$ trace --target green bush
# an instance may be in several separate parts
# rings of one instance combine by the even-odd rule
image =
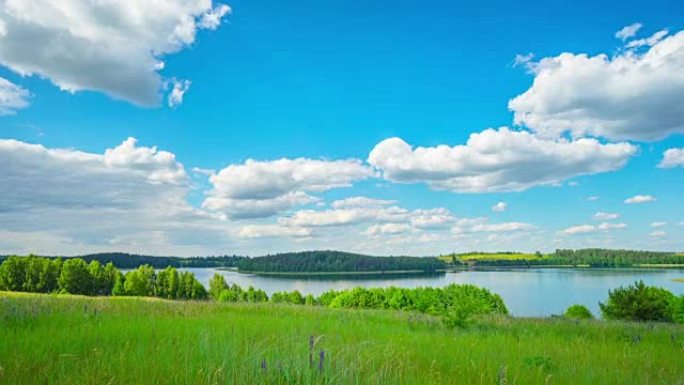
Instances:
[[[578,319],[592,319],[593,317],[592,313],[590,312],[588,308],[583,305],[575,304],[567,308],[564,314],[565,318]]]
[[[684,324],[684,295],[680,295],[679,297],[674,297],[671,302],[671,306],[672,316],[673,321],[680,324]]]
[[[676,297],[670,292],[664,289],[645,285],[641,280],[632,285],[609,291],[609,299],[604,303],[599,304],[603,315],[606,319],[638,321],[648,321],[671,322],[673,319],[672,315],[673,309],[672,303]]]

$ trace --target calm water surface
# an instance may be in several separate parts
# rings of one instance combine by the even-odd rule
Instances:
[[[192,271],[203,284],[208,285],[209,280],[215,272],[223,275],[229,284],[235,283],[243,287],[253,286],[262,289],[268,293],[297,290],[304,294],[318,295],[330,289],[341,290],[358,286],[367,287],[381,287],[394,286],[410,288],[421,286],[441,287],[453,283],[468,283],[487,288],[502,296],[510,312],[516,316],[547,316],[553,314],[560,314],[571,304],[582,304],[588,307],[595,315],[599,314],[598,302],[607,299],[608,290],[642,280],[647,284],[665,288],[676,294],[684,294],[684,283],[673,282],[672,278],[684,278],[684,269],[569,269],[565,268],[551,269],[517,269],[490,271],[467,271],[427,277],[413,277],[382,279],[364,279],[330,278],[319,279],[291,278],[259,276],[209,268],[189,268],[184,270]]]

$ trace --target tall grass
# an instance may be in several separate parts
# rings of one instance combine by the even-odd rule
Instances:
[[[178,302],[147,298],[99,298],[11,293],[0,293],[0,384],[370,384],[684,384],[684,328],[672,325],[533,319],[491,318],[479,320],[466,329],[448,330],[436,319],[422,314],[388,311],[348,310],[268,304],[229,304],[210,302]]]

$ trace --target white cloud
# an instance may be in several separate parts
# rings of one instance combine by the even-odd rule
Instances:
[[[244,163],[230,165],[209,178],[213,188],[208,194],[202,205],[206,209],[223,212],[233,218],[253,218],[270,216],[297,206],[315,202],[319,200],[309,194],[352,185],[356,181],[366,179],[373,176],[372,170],[356,159],[330,161],[303,158],[291,159],[284,158],[271,161],[258,161],[250,159]]]
[[[413,226],[420,229],[441,229],[449,227],[454,221],[456,219],[450,211],[444,208],[436,208],[434,209],[428,209],[414,210],[411,214],[410,221]]]
[[[528,68],[534,75],[533,85],[525,92],[509,101],[509,107],[514,113],[514,121],[549,137],[555,137],[569,131],[575,138],[589,135],[618,140],[632,140],[653,141],[661,139],[671,134],[684,132],[684,116],[681,112],[681,102],[684,98],[684,30],[670,36],[659,33],[647,39],[629,42],[632,47],[622,50],[614,56],[603,54],[592,56],[585,54],[563,53],[555,57],[549,57],[527,64]],[[646,46],[644,52],[635,46]]]
[[[172,89],[168,96],[168,107],[175,108],[183,103],[185,93],[189,90],[191,83],[189,80],[180,80],[174,79],[171,81]]]
[[[238,234],[240,238],[271,238],[288,237],[303,238],[310,237],[312,234],[311,229],[287,227],[278,225],[274,225],[246,225],[241,228]]]
[[[466,144],[452,147],[446,145],[413,148],[400,138],[389,138],[377,144],[369,155],[368,162],[382,172],[385,179],[402,183],[424,182],[434,189],[461,192],[521,191],[538,185],[553,185],[563,180],[579,175],[600,173],[620,169],[638,149],[629,143],[603,144],[594,139],[582,139],[571,141],[560,139],[546,140],[524,131],[514,131],[504,127],[471,134]]]
[[[613,220],[619,218],[619,214],[616,213],[598,212],[594,214],[593,219],[596,220],[600,221]]]
[[[585,200],[590,201],[597,201],[599,198],[599,196],[590,196]]]
[[[654,222],[649,225],[654,228],[658,228],[665,227],[667,224],[667,222],[663,222],[662,221],[658,222]]]
[[[25,89],[1,77],[0,78],[0,115],[10,115],[15,114],[17,110],[28,107],[29,103],[30,93]]]
[[[658,200],[656,198],[650,195],[636,195],[632,197],[625,200],[624,203],[629,204],[637,204],[651,202]]]
[[[668,30],[661,30],[646,38],[635,40],[630,41],[626,46],[627,48],[650,47],[655,45],[668,35]]]
[[[363,234],[370,236],[377,236],[383,234],[387,234],[392,235],[401,234],[411,231],[411,226],[407,224],[393,223],[386,223],[386,224],[370,226]]]
[[[661,238],[667,236],[667,233],[663,231],[654,231],[650,233],[650,236],[656,238]]]
[[[144,1],[130,0],[112,1],[66,0],[55,1],[45,0],[0,0],[0,63],[22,76],[35,75],[46,78],[63,90],[70,92],[86,90],[100,91],[116,99],[126,100],[139,105],[148,106],[158,105],[160,101],[160,92],[164,83],[159,72],[164,66],[163,58],[195,43],[198,29],[214,30],[219,26],[222,18],[229,12],[230,7],[207,0],[152,0]]]
[[[332,227],[353,225],[365,222],[373,221],[388,222],[398,222],[408,220],[410,215],[408,210],[395,206],[389,207],[380,207],[370,208],[364,207],[337,209],[332,209],[320,211],[312,210],[300,210],[288,217],[279,218],[281,223],[289,226],[300,227]]]
[[[532,224],[521,222],[488,223],[488,219],[484,217],[479,217],[477,218],[462,218],[457,220],[451,230],[452,234],[459,236],[471,233],[498,233],[515,232],[525,230],[530,230],[534,228]]]
[[[475,226],[470,229],[470,231],[475,232],[509,232],[527,230],[534,228],[534,226],[530,224],[521,222],[503,222],[505,223],[485,224],[480,224]]]
[[[664,152],[662,161],[658,165],[659,168],[663,168],[684,167],[684,148],[673,148],[667,150]]]
[[[561,232],[566,235],[586,234],[594,232],[597,228],[593,225],[576,225],[578,226],[573,226],[565,229]]]
[[[622,229],[627,228],[627,224],[623,223],[611,223],[605,222],[600,224],[596,227],[600,230],[605,230]]]
[[[203,244],[214,242],[220,243],[226,236],[225,230],[215,218],[189,205],[186,199],[191,184],[183,166],[172,153],[138,145],[135,139],[129,138],[117,146],[99,154],[66,149],[50,149],[43,146],[12,140],[0,140],[0,195],[0,231],[15,235],[17,239],[32,239],[43,248],[35,252],[50,253],[119,250],[138,252],[142,250],[166,252],[173,249],[178,254],[195,253],[206,248]],[[6,239],[0,239],[0,247],[15,247],[19,250],[34,247],[30,243],[21,248]]]
[[[629,227],[624,223],[614,223],[604,222],[597,225],[591,225],[589,224],[572,226],[561,231],[560,232],[561,235],[570,235],[568,236],[594,233],[598,231],[606,231],[623,229]]]
[[[370,198],[362,196],[355,196],[339,200],[334,201],[330,206],[336,209],[354,208],[373,207],[380,207],[394,204],[397,202],[394,200],[383,200]]]
[[[507,203],[503,202],[499,202],[493,206],[491,207],[492,211],[497,212],[502,212],[507,210]]]
[[[624,27],[615,33],[615,37],[624,41],[636,35],[637,32],[641,29],[642,25],[642,24],[637,22],[630,25]]]
[[[227,218],[234,219],[245,219],[266,218],[288,210],[295,207],[319,202],[319,198],[311,196],[301,191],[291,191],[273,198],[263,199],[234,199],[226,197],[210,196],[205,199],[202,205],[204,209],[223,213]]]

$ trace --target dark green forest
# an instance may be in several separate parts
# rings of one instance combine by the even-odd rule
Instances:
[[[169,266],[174,267],[236,267],[239,262],[247,257],[234,255],[214,256],[183,257],[167,256],[155,256],[124,253],[116,252],[110,253],[97,253],[71,257],[46,256],[44,257],[53,259],[58,258],[65,260],[75,258],[81,259],[88,263],[96,261],[103,265],[111,263],[116,267],[122,269],[133,269],[143,265],[149,265],[157,269],[165,268]],[[0,256],[0,262],[1,262],[10,256]]]
[[[238,266],[239,270],[245,272],[369,272],[410,271],[433,272],[446,268],[446,263],[434,257],[406,257],[402,256],[378,257],[350,253],[338,251],[307,251],[303,252],[284,253],[240,260]]]

